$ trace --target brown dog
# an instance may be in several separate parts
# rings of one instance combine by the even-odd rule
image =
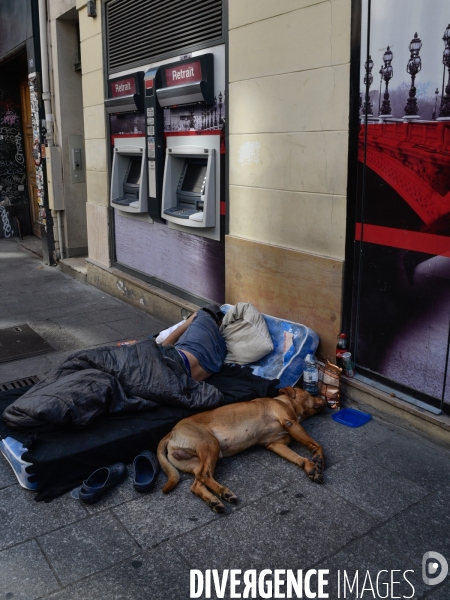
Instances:
[[[181,421],[159,443],[157,453],[162,469],[169,479],[162,491],[166,493],[174,489],[178,483],[180,477],[177,469],[195,475],[191,491],[200,497],[216,512],[220,513],[224,511],[224,506],[212,492],[230,503],[236,503],[238,499],[233,492],[213,479],[214,469],[219,458],[233,455],[253,445],[261,445],[301,467],[313,482],[323,483],[324,457],[322,447],[309,436],[299,422],[308,417],[316,414],[326,407],[326,401],[311,396],[306,392],[297,388],[287,387],[280,390],[280,394],[275,398],[259,398],[252,401],[228,405],[192,416]],[[287,446],[294,438],[313,452],[312,461],[300,456]]]

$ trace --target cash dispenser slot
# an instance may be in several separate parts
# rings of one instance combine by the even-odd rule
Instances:
[[[195,146],[179,146],[174,148],[167,148],[163,185],[163,196],[162,217],[168,221],[187,227],[195,227],[200,228],[215,227],[216,221],[215,149],[211,148],[203,148]]]
[[[144,139],[136,138],[136,145],[122,145],[120,139],[115,141],[113,164],[112,169],[111,202],[111,206],[126,212],[133,212],[138,213],[147,212],[147,178],[145,164]]]

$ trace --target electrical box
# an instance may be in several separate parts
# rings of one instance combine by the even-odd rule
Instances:
[[[50,210],[65,210],[62,177],[62,168],[61,147],[50,146],[46,148],[46,164],[49,205]]]
[[[69,159],[69,165],[70,183],[85,183],[86,179],[85,171],[85,167],[84,144],[82,135],[68,135]]]

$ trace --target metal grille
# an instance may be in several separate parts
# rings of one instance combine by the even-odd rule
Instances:
[[[107,46],[109,72],[119,71],[140,64],[150,63],[167,55],[181,54],[199,45],[218,43],[223,37],[223,0],[111,0],[106,6]]]
[[[37,376],[32,376],[1,384],[0,385],[0,392],[19,388],[35,384],[39,382],[40,378]]]

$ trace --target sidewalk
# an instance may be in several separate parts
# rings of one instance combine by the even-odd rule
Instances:
[[[338,599],[337,573],[346,570],[351,582],[359,570],[359,597],[368,570],[374,587],[378,572],[394,570],[392,590],[385,596],[391,574],[381,574],[378,597],[407,597],[446,600],[450,597],[450,577],[436,587],[424,585],[421,572],[424,552],[440,552],[450,563],[450,456],[443,448],[374,419],[360,429],[351,429],[333,422],[331,412],[305,422],[305,429],[324,447],[326,460],[325,485],[312,484],[297,467],[264,449],[256,448],[220,462],[215,477],[239,496],[240,504],[228,507],[228,514],[219,517],[190,492],[191,478],[183,475],[180,485],[169,495],[160,494],[166,477],[159,476],[156,490],[148,495],[137,494],[129,479],[97,504],[87,507],[67,494],[47,504],[34,502],[33,493],[20,488],[7,462],[0,455],[0,599],[105,600],[188,600],[190,569],[218,569],[220,578],[224,569],[294,569],[330,569],[328,591],[330,599]],[[43,375],[75,349],[110,344],[129,339],[142,339],[167,325],[53,268],[43,266],[38,258],[22,250],[14,241],[0,240],[0,329],[27,323],[57,350],[53,353],[0,365],[0,384],[22,377]],[[364,598],[373,598],[366,578]],[[416,593],[402,576],[405,570],[415,571],[406,575]],[[355,591],[347,592],[346,598],[356,598]],[[295,450],[305,455],[309,454],[293,444]]]

